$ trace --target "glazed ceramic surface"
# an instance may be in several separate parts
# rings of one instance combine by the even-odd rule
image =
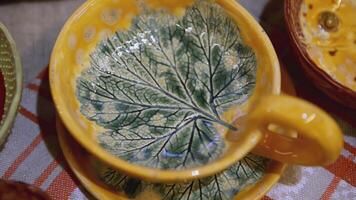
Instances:
[[[76,139],[92,153],[113,167],[128,175],[153,182],[177,182],[197,179],[213,175],[231,166],[253,149],[260,155],[279,161],[307,165],[325,165],[334,161],[338,156],[342,146],[341,132],[336,123],[323,111],[310,104],[294,98],[283,95],[278,96],[280,89],[280,74],[278,60],[268,38],[256,21],[238,4],[233,0],[199,1],[182,10],[179,1],[174,1],[175,9],[171,10],[171,1],[162,1],[161,9],[156,9],[154,1],[132,1],[90,0],[75,12],[63,28],[52,53],[50,72],[51,89],[58,112],[64,123]],[[280,127],[284,130],[278,135],[273,127]],[[289,130],[297,132],[299,136],[287,134]],[[270,129],[269,124],[277,124]]]
[[[60,121],[57,121],[57,127],[60,144],[66,159],[72,169],[88,191],[98,199],[183,199],[187,200],[204,199],[257,199],[263,196],[273,184],[277,182],[284,168],[283,164],[253,155],[249,155],[222,173],[202,179],[184,183],[168,184],[159,184],[151,183],[127,176],[109,167],[88,153],[77,144],[65,129]],[[81,163],[87,163],[86,167]]]
[[[5,94],[3,101],[4,105],[0,105],[3,106],[2,111],[3,114],[0,118],[0,148],[5,141],[13,122],[16,116],[17,111],[20,100],[22,89],[22,70],[19,56],[16,49],[15,44],[13,40],[8,31],[4,25],[0,23],[0,75],[3,79],[3,85],[1,85],[2,89],[2,94]]]
[[[277,94],[280,90],[280,77],[277,59],[270,42],[250,15],[233,1],[223,1],[216,3],[200,2],[183,13],[174,11],[184,15],[176,17],[164,11],[141,10],[141,15],[137,16],[138,8],[128,0],[118,2],[93,0],[84,4],[71,18],[63,29],[52,54],[50,75],[53,97],[60,115],[69,129],[82,144],[99,157],[130,174],[139,173],[144,176],[153,176],[157,173],[172,181],[171,176],[155,169],[190,169],[183,172],[191,175],[191,168],[201,166],[206,169],[195,174],[199,177],[204,174],[217,172],[221,166],[216,163],[216,167],[204,165],[215,160],[225,160],[226,164],[233,161],[225,157],[231,148],[222,137],[228,129],[237,130],[231,123],[246,111],[239,106],[248,100],[252,102],[263,94]],[[234,155],[241,156],[251,150],[250,137],[241,137],[241,151]],[[146,168],[134,167],[127,163],[138,164]],[[259,69],[258,65],[270,66]],[[182,177],[177,173],[173,179]],[[247,25],[245,19],[252,20]],[[151,172],[143,172],[151,167]],[[241,13],[234,16],[229,13]],[[252,37],[250,32],[257,36]]]
[[[251,154],[246,157],[229,169],[215,176],[192,182],[173,184],[156,184],[143,181],[139,179],[126,176],[105,164],[90,154],[78,144],[68,132],[57,116],[56,125],[61,148],[69,165],[86,189],[98,199],[125,199],[130,198],[143,199],[149,196],[163,199],[178,198],[189,199],[210,199],[215,196],[215,199],[244,199],[248,200],[261,198],[278,180],[286,165],[257,156]],[[282,67],[282,92],[292,95],[296,94],[293,84],[287,72]],[[193,194],[200,193],[197,198]],[[232,169],[236,174],[230,174]],[[85,166],[81,163],[89,163]],[[215,193],[210,192],[215,191]]]
[[[80,75],[77,80],[76,91],[77,97],[80,103],[81,113],[89,119],[105,129],[98,136],[99,143],[109,152],[123,159],[133,163],[156,168],[171,169],[194,167],[205,164],[220,157],[224,153],[226,145],[217,125],[227,128],[236,129],[232,123],[224,119],[224,113],[232,107],[244,103],[251,95],[255,86],[257,62],[255,54],[252,49],[243,42],[237,26],[219,5],[200,0],[196,5],[188,9],[183,17],[175,17],[163,12],[147,12],[133,19],[132,25],[128,30],[116,32],[114,36],[103,41],[94,49],[90,56],[90,64]]]
[[[237,163],[221,173],[213,176],[185,183],[165,184],[157,184],[141,181],[139,179],[131,178],[117,171],[107,167],[99,165],[97,169],[100,177],[103,181],[118,191],[123,193],[130,198],[145,197],[149,198],[170,199],[174,200],[183,199],[191,200],[198,199],[231,199],[246,187],[257,183],[265,175],[268,164],[268,160],[264,158],[252,155],[248,155]]]
[[[317,1],[305,0],[302,5],[300,15],[303,33],[308,44],[307,50],[314,62],[331,77],[338,82],[356,92],[356,27],[356,2],[352,0],[324,1]]]

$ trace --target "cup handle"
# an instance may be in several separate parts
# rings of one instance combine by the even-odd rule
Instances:
[[[285,163],[312,166],[319,166],[331,164],[336,161],[343,147],[343,138],[342,133],[336,122],[325,112],[319,108],[307,102],[297,98],[285,95],[273,95],[264,98],[249,114],[246,127],[252,131],[257,130],[263,135],[252,152],[259,155]]]

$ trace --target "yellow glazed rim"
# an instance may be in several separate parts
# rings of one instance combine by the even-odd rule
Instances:
[[[255,146],[258,141],[255,134],[247,134],[244,138],[239,141],[239,150],[229,153],[218,160],[200,167],[182,170],[160,170],[141,166],[133,164],[118,158],[104,150],[96,141],[96,138],[91,138],[88,132],[96,131],[89,128],[84,129],[82,124],[89,124],[93,122],[86,121],[84,117],[78,114],[79,110],[70,109],[69,106],[75,105],[79,105],[73,89],[71,85],[71,81],[75,80],[75,74],[79,73],[78,68],[83,67],[73,61],[78,58],[67,44],[74,32],[78,32],[82,34],[89,23],[95,24],[102,29],[116,30],[119,25],[99,23],[101,17],[95,18],[88,18],[94,14],[99,14],[100,9],[106,6],[117,6],[116,2],[121,1],[101,0],[89,0],[82,5],[68,20],[64,26],[58,38],[52,53],[50,64],[50,83],[53,99],[57,110],[61,119],[68,130],[77,141],[91,153],[112,167],[132,176],[152,182],[156,181],[163,182],[177,182],[200,178],[215,174],[225,169],[246,155]],[[215,0],[216,3],[223,7],[226,11],[238,25],[245,43],[254,49],[257,57],[258,67],[256,83],[256,87],[254,93],[250,98],[247,105],[252,104],[265,95],[276,94],[280,94],[281,80],[278,59],[273,47],[268,37],[263,29],[245,9],[233,0]],[[100,39],[97,35],[96,39],[88,44],[84,41],[77,41],[77,46],[88,51],[92,50]],[[119,24],[121,27],[129,24]],[[132,15],[128,15],[125,17],[132,17]]]
[[[79,163],[86,162],[89,158],[84,158],[90,156],[85,150],[78,146],[77,146],[75,142],[64,128],[62,123],[58,117],[56,120],[56,126],[58,131],[58,139],[64,155],[71,169],[79,180],[83,185],[95,198],[103,200],[117,199],[121,199],[125,200],[128,199],[118,192],[112,189],[101,182],[91,168],[85,167]],[[254,184],[251,185],[238,192],[236,196],[232,199],[237,200],[254,200],[261,199],[271,188],[280,178],[287,165],[276,161],[271,160],[271,162],[269,163],[265,173],[261,179]],[[73,147],[71,147],[72,144],[76,145]]]

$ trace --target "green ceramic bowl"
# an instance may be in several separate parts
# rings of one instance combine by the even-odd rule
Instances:
[[[1,105],[2,114],[0,117],[0,149],[5,141],[9,133],[17,113],[21,97],[22,91],[23,78],[22,71],[22,67],[19,54],[16,49],[14,41],[10,34],[4,25],[0,22],[0,73],[2,77],[3,81],[0,82],[1,97],[4,101]]]

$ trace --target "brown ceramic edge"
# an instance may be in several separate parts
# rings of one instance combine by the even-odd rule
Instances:
[[[292,41],[293,49],[298,56],[298,59],[304,72],[305,72],[307,76],[316,86],[330,97],[336,101],[352,109],[356,109],[356,92],[338,82],[328,75],[324,70],[320,69],[307,52],[306,47],[305,49],[306,44],[299,39],[304,37],[300,27],[299,17],[300,7],[303,1],[301,0],[286,0],[284,4],[285,21],[289,31],[289,35]]]
[[[31,194],[32,195],[27,197],[30,199],[35,199],[50,200],[50,198],[48,194],[40,189],[40,188],[34,186],[27,183],[22,182],[18,181],[8,180],[1,180],[0,178],[0,185],[2,181],[6,186],[15,187],[16,191],[19,192],[24,192],[22,191],[18,191],[18,186],[23,187],[27,192]],[[12,192],[10,191],[12,190],[5,192],[5,194],[8,192]],[[0,199],[1,197],[1,191],[0,193]]]

